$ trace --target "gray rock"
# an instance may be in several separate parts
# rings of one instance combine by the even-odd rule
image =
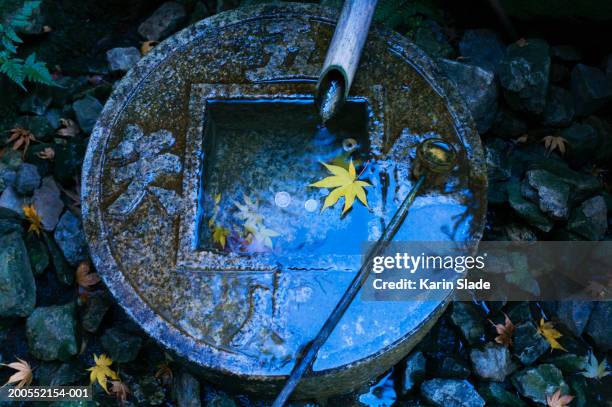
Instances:
[[[528,405],[518,397],[514,391],[510,391],[505,388],[503,384],[494,382],[484,382],[478,388],[478,392],[485,400],[488,405],[498,407],[525,407]]]
[[[542,113],[546,104],[546,97],[548,93],[550,66],[550,52],[548,44],[540,39],[528,39],[526,46],[520,46],[516,43],[511,45],[507,48],[505,57],[499,64],[498,73],[501,85],[504,90],[504,98],[513,109],[535,114]]]
[[[585,330],[585,333],[590,336],[599,348],[604,351],[608,351],[612,350],[612,302],[597,302],[591,314],[589,321]]]
[[[48,251],[46,246],[43,241],[37,237],[35,237],[31,233],[26,240],[26,245],[29,257],[32,270],[35,276],[41,275],[44,271],[50,264],[50,259]]]
[[[113,71],[126,72],[132,68],[133,66],[137,64],[141,57],[140,51],[135,47],[128,47],[124,48],[114,48],[108,51],[107,51],[106,55],[110,70]]]
[[[491,132],[494,136],[505,138],[516,138],[527,133],[528,129],[526,122],[513,112],[505,108],[499,108],[495,119],[493,125]]]
[[[531,225],[545,232],[552,230],[553,222],[545,216],[538,206],[533,203],[528,201],[522,196],[521,191],[520,183],[513,181],[508,184],[508,197],[510,206],[512,207],[517,214]]]
[[[9,209],[22,216],[23,216],[23,212],[22,207],[24,202],[23,198],[19,196],[13,188],[9,186],[4,190],[0,196],[0,208],[4,208]]]
[[[479,309],[474,304],[463,302],[454,302],[450,316],[452,322],[462,333],[465,339],[471,344],[480,342],[484,337],[485,332],[483,324],[483,317]]]
[[[15,182],[15,188],[18,193],[24,195],[28,195],[32,193],[37,188],[38,188],[41,182],[41,178],[35,165],[27,163],[23,163],[18,168],[16,177]]]
[[[63,386],[78,383],[82,378],[82,367],[79,362],[75,360],[72,360],[66,363],[54,362],[41,362],[35,372],[35,379],[38,385],[51,386]],[[71,406],[77,406],[71,404]]]
[[[405,361],[405,366],[403,363],[400,375],[399,391],[403,397],[414,389],[426,378],[426,365],[427,361],[423,353],[417,351],[408,356]]]
[[[142,345],[142,340],[140,337],[129,334],[117,328],[110,328],[105,331],[101,338],[101,342],[103,347],[114,361],[118,363],[126,363],[135,360],[139,352]]]
[[[576,114],[580,116],[587,116],[605,105],[612,97],[612,83],[608,77],[600,69],[582,64],[577,64],[573,69],[571,75],[571,89],[574,100]]]
[[[421,395],[427,401],[437,407],[483,407],[485,402],[472,385],[466,380],[438,379],[433,379],[424,382],[421,386]]]
[[[550,349],[550,345],[537,330],[536,326],[531,322],[526,322],[516,326],[513,339],[513,352],[524,365],[529,365],[535,362],[536,360]]]
[[[464,58],[466,63],[480,67],[484,69],[495,73],[498,65],[505,55],[505,46],[497,34],[490,30],[484,29],[466,30],[466,31],[459,44],[460,55]]]
[[[595,303],[591,301],[575,301],[565,300],[563,301],[559,301],[556,307],[555,313],[559,321],[576,336],[581,336],[588,322]]]
[[[556,219],[567,219],[569,215],[569,205],[570,189],[569,185],[553,174],[544,170],[531,170],[526,173],[526,178],[530,186],[537,191],[537,202],[541,211]]]
[[[48,95],[44,95],[36,93],[33,93],[24,98],[19,107],[19,111],[22,113],[34,114],[39,116],[44,115],[46,111],[52,102],[52,98]]]
[[[562,130],[560,134],[567,142],[568,147],[566,156],[571,165],[577,167],[581,167],[586,164],[593,161],[601,145],[601,137],[595,128],[588,124],[584,123],[574,123],[569,127]]]
[[[542,364],[537,367],[525,369],[516,373],[512,378],[513,383],[521,395],[532,400],[537,403],[547,404],[546,397],[553,394],[560,389],[562,394],[569,394],[569,388],[563,378],[562,373],[558,368],[550,364]]]
[[[15,126],[21,127],[30,131],[35,138],[39,141],[45,141],[50,139],[53,135],[55,128],[51,126],[49,122],[46,117],[42,116],[20,116],[15,122]]]
[[[439,355],[431,355],[428,365],[429,371],[428,373],[432,376],[442,378],[467,379],[471,374],[471,370],[468,362],[451,355],[437,354]]]
[[[81,129],[86,133],[90,133],[96,123],[97,119],[103,108],[102,104],[95,98],[89,95],[74,102],[72,106],[76,116],[76,118]]]
[[[569,45],[560,45],[558,46],[553,46],[551,49],[551,53],[553,57],[562,61],[569,62],[576,62],[582,60],[582,55],[580,50],[573,46]]]
[[[85,331],[92,333],[97,331],[103,319],[111,305],[112,301],[106,291],[99,291],[94,294],[90,294],[80,313],[81,325]]]
[[[478,130],[481,134],[486,132],[491,128],[497,112],[497,86],[493,71],[488,71],[479,67],[445,59],[438,60],[439,65],[449,78],[456,86],[458,90],[463,97],[476,123]]]
[[[589,240],[596,241],[603,238],[607,229],[607,207],[603,196],[597,196],[583,202],[580,206],[573,211],[568,223],[567,227],[569,231],[579,234]]]
[[[41,187],[35,190],[33,196],[33,203],[41,219],[44,230],[51,231],[54,229],[57,224],[64,207],[64,204],[60,196],[60,191],[52,176],[50,176],[43,179]]]
[[[551,86],[549,91],[545,108],[543,112],[542,124],[546,126],[563,127],[570,124],[574,116],[574,101],[570,92],[558,86]]]
[[[484,380],[490,380],[503,382],[507,375],[511,374],[515,369],[515,365],[512,361],[512,357],[507,347],[491,343],[488,343],[482,350],[478,349],[471,349],[470,356],[475,373]]]
[[[176,31],[185,20],[187,16],[185,9],[181,4],[174,2],[166,2],[159,7],[152,15],[139,26],[138,33],[147,40],[153,40],[158,41],[166,37]]]
[[[587,362],[587,356],[580,356],[570,353],[564,353],[557,356],[547,358],[545,362],[555,365],[559,369],[565,374],[574,374],[583,371]]]
[[[504,181],[510,178],[511,174],[511,169],[507,160],[508,150],[508,143],[499,138],[488,139],[484,146],[485,158],[487,166],[487,175],[489,181]]]
[[[66,211],[57,225],[54,235],[55,240],[62,251],[66,259],[71,265],[76,266],[80,262],[87,259],[87,244],[84,236],[80,219],[74,216],[70,211]]]
[[[36,289],[27,251],[25,245],[19,232],[14,232],[0,237],[0,317],[6,317],[27,316],[33,311],[36,298]]]
[[[76,336],[76,315],[74,303],[70,303],[65,305],[59,306],[40,307],[36,308],[28,318],[26,322],[26,332],[30,353],[39,359],[47,361],[56,360],[67,360],[78,353],[78,346]]]
[[[14,187],[15,182],[16,178],[16,171],[8,167],[6,164],[0,163],[0,193],[4,191],[8,186]]]
[[[174,385],[174,390],[176,397],[177,407],[201,407],[200,394],[200,383],[195,377],[186,372],[182,372],[175,378]]]

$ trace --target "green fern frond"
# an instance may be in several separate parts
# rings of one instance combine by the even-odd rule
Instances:
[[[18,58],[9,58],[2,61],[0,65],[0,73],[4,74],[19,86],[25,90],[23,83],[25,76],[23,65],[23,61]]]
[[[23,65],[23,72],[26,79],[31,82],[35,82],[47,85],[54,85],[53,80],[50,73],[47,68],[45,63],[41,61],[36,61],[36,56],[33,52],[25,61]]]
[[[11,27],[16,28],[21,28],[26,27],[29,23],[29,21],[36,9],[40,6],[41,2],[40,0],[29,0],[24,3],[21,9],[11,16],[10,23]]]

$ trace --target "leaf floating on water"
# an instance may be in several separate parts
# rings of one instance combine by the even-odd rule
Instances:
[[[538,328],[538,332],[548,341],[552,349],[556,349],[560,350],[567,351],[557,340],[563,336],[558,330],[554,329],[553,323],[551,321],[545,322],[543,317],[541,318],[540,323]]]
[[[274,230],[270,229],[261,224],[255,225],[245,225],[245,229],[249,232],[252,237],[251,242],[254,243],[253,247],[259,247],[262,243],[265,248],[266,247],[273,249],[273,243],[271,238],[280,236],[280,233]]]
[[[355,198],[360,201],[368,208],[367,198],[364,188],[372,186],[368,182],[359,180],[358,181],[355,169],[352,159],[349,164],[348,170],[343,167],[322,163],[332,175],[310,185],[313,187],[334,189],[327,195],[323,206],[322,211],[336,204],[341,197],[344,197],[344,206],[342,214],[346,213],[353,205]]]
[[[222,249],[225,249],[227,241],[227,238],[230,232],[227,228],[214,224],[212,227],[213,230],[212,234],[213,242],[221,246]]]
[[[588,378],[595,379],[600,379],[609,375],[611,372],[606,370],[607,366],[607,361],[605,358],[599,363],[592,351],[590,351],[588,357],[587,361],[585,365],[584,371],[580,372],[583,376]]]
[[[14,362],[7,364],[0,364],[0,365],[8,367],[17,371],[9,377],[5,385],[16,384],[16,388],[21,388],[25,386],[29,386],[31,384],[33,376],[31,367],[27,361],[17,358],[18,362]]]

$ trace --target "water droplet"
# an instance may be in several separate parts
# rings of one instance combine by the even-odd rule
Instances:
[[[317,210],[319,205],[318,201],[317,201],[313,199],[308,199],[304,204],[304,206],[307,212],[313,212]]]
[[[291,202],[291,198],[290,194],[284,191],[280,191],[275,194],[275,198],[274,199],[275,203],[278,207],[283,208],[288,207]]]
[[[355,150],[358,146],[358,141],[353,138],[346,138],[345,140],[344,138],[342,145],[343,149],[347,152],[351,152]]]

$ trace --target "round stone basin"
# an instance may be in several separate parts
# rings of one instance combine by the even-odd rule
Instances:
[[[99,272],[116,299],[143,329],[204,377],[226,386],[270,396],[279,390],[294,364],[302,346],[313,338],[360,267],[363,242],[376,241],[415,182],[412,172],[418,142],[437,136],[452,144],[458,152],[458,164],[443,180],[424,185],[394,241],[479,241],[486,207],[486,181],[481,146],[467,109],[429,59],[406,39],[376,27],[371,30],[347,104],[338,117],[324,127],[319,123],[313,103],[316,82],[334,27],[336,12],[311,5],[285,4],[240,9],[203,20],[161,43],[124,77],[108,101],[92,135],[83,170],[83,219],[92,257]],[[446,301],[434,300],[402,302],[365,301],[357,297],[319,353],[312,370],[297,389],[296,397],[320,397],[349,392],[396,364],[425,334],[446,306]],[[323,163],[349,168],[353,164],[360,179],[368,182],[366,206],[358,200],[343,214],[343,200],[321,211],[328,190],[310,185],[330,175]]]

